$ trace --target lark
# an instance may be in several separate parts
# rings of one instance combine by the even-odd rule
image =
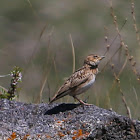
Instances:
[[[69,95],[73,97],[74,99],[78,100],[81,104],[86,105],[91,105],[87,103],[86,103],[78,98],[77,95],[78,95],[85,92],[86,91],[92,86],[95,81],[96,76],[98,73],[98,66],[100,62],[104,57],[105,56],[100,56],[92,54],[91,54],[89,55],[88,55],[84,61],[84,62],[83,66],[72,74],[64,83],[59,89],[56,93],[55,95],[50,102],[51,103],[67,95]]]

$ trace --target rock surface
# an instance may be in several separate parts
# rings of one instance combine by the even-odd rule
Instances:
[[[91,106],[82,106],[78,104],[50,104],[52,105],[44,104],[28,104],[14,101],[10,101],[5,99],[0,101],[0,139],[4,140],[8,138],[14,139],[41,140],[55,139],[70,140],[85,139],[90,140],[94,139],[94,140],[98,139],[103,140],[124,140],[140,139],[140,121],[132,120],[127,117],[119,115],[113,111],[100,108],[93,105]]]

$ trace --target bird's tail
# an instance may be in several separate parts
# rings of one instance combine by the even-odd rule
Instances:
[[[56,99],[57,100],[56,96],[55,96],[50,100],[49,104],[53,103]]]
[[[56,93],[49,103],[50,104],[55,101],[67,95],[69,93],[65,92],[61,92],[63,93],[58,93],[60,94]]]

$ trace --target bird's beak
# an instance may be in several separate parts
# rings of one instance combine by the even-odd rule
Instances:
[[[100,60],[101,60],[106,57],[104,56],[100,56]]]

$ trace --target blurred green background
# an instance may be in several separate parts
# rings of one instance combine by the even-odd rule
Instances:
[[[21,67],[23,70],[23,82],[20,84],[19,101],[31,103],[39,103],[40,93],[41,89],[46,79],[46,83],[42,91],[42,95],[41,102],[48,102],[50,96],[52,97],[63,82],[72,72],[73,66],[73,59],[70,39],[69,36],[71,34],[75,50],[76,64],[76,69],[82,66],[84,58],[89,54],[94,53],[101,55],[105,54],[106,48],[105,36],[108,36],[108,44],[112,44],[111,43],[117,34],[110,12],[110,7],[109,0],[77,0],[79,1],[71,0],[29,0],[0,0],[0,64],[1,68],[0,75],[8,74],[15,65]],[[113,58],[111,62],[104,71],[98,74],[94,86],[84,94],[80,95],[80,98],[84,100],[88,98],[88,102],[107,109],[111,108],[118,113],[126,115],[126,109],[122,100],[122,96],[116,83],[112,90],[111,90],[114,79],[113,72],[110,64],[114,64],[114,71],[118,74],[125,60],[125,52],[122,48]],[[133,25],[133,21],[131,11],[131,1],[113,0],[113,8],[118,21],[119,28],[120,30],[126,19],[128,20],[121,31],[121,34],[130,51],[130,54],[134,56],[138,72],[140,68],[140,47],[136,38],[136,34]],[[140,118],[140,86],[135,74],[132,71],[129,61],[120,76],[121,88],[125,96],[128,105],[131,111],[132,117],[136,118]],[[113,54],[120,46],[120,41],[118,37],[113,43],[105,59],[100,64],[99,69],[101,70]],[[139,11],[140,7],[140,1],[136,0],[135,3],[135,10],[137,26],[140,27],[140,15]],[[0,78],[0,85],[8,89],[10,85],[10,77]],[[64,97],[56,102],[74,102],[73,98],[69,97]]]

